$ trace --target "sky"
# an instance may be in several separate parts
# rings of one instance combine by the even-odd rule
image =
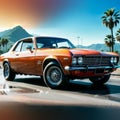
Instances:
[[[67,38],[72,41],[75,45],[79,44],[84,45],[89,45],[99,43],[104,43],[104,39],[107,34],[110,34],[110,30],[103,25],[101,17],[103,16],[105,11],[111,8],[115,8],[116,11],[120,10],[120,0],[0,0],[0,31],[1,31],[12,28],[18,25],[22,26],[25,29],[31,34],[43,36],[51,36]],[[114,29],[114,34],[120,26],[119,24],[118,27]]]

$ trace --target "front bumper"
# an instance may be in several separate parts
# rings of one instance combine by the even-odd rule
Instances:
[[[84,70],[87,71],[91,70],[104,69],[104,70],[107,69],[115,69],[120,68],[120,65],[114,65],[112,66],[80,66],[82,67],[75,66],[69,67],[71,66],[65,66],[65,70],[70,71],[74,71],[79,70],[80,71]]]

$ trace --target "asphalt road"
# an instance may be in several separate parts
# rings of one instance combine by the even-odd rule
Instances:
[[[14,82],[6,82],[3,77],[2,75],[2,71],[0,68],[0,95],[1,93],[0,100],[0,119],[8,120],[22,120],[28,120],[27,119],[31,120],[36,119],[36,120],[40,119],[45,120],[63,120],[78,120],[83,119],[88,120],[86,119],[97,120],[107,120],[105,119],[112,120],[120,120],[120,70],[118,70],[112,74],[110,81],[103,86],[100,87],[92,85],[87,79],[83,81],[76,80],[74,81],[70,81],[70,83],[68,87],[64,89],[58,90],[53,90],[45,86],[43,82],[40,79],[40,77],[30,76],[17,76]]]

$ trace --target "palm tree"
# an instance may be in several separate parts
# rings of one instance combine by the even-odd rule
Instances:
[[[116,38],[118,42],[119,41],[120,43],[120,28],[119,28],[116,34]]]
[[[1,49],[2,44],[1,46],[1,40],[0,43],[0,51]]]
[[[1,49],[2,44],[1,41],[1,37],[0,39],[0,51]]]
[[[5,43],[4,38],[2,38],[1,43],[3,47],[3,52],[4,50]]]
[[[3,47],[3,51],[5,51],[4,47],[6,46],[6,52],[7,50],[7,45],[9,41],[7,40],[9,39],[3,38],[1,40],[1,44]]]
[[[110,35],[106,35],[105,40],[104,38],[106,46],[109,47],[109,50],[111,53],[112,49],[112,44],[113,46],[112,40],[112,36]]]
[[[6,52],[7,50],[7,46],[8,42],[9,42],[7,38],[4,39],[4,43],[6,46]]]
[[[114,45],[115,43],[113,33],[113,28],[118,25],[118,24],[120,20],[120,13],[119,15],[120,11],[115,12],[115,9],[111,9],[113,8],[110,9],[105,12],[104,11],[104,16],[102,16],[102,21],[105,26],[109,28],[111,32],[112,41],[112,45],[111,49],[112,47],[112,53],[114,50]]]

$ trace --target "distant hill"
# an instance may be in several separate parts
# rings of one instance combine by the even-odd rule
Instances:
[[[83,45],[76,46],[80,48],[91,49],[101,51],[109,51],[109,48],[104,44],[92,44],[88,46],[81,46]],[[120,43],[116,43],[114,47],[115,51],[119,51],[120,53]]]
[[[11,29],[7,30],[6,30],[2,32],[0,32],[0,38],[8,38],[11,42],[15,42],[20,39],[27,37],[32,36],[32,35],[28,33],[25,29],[20,26],[17,26]]]

